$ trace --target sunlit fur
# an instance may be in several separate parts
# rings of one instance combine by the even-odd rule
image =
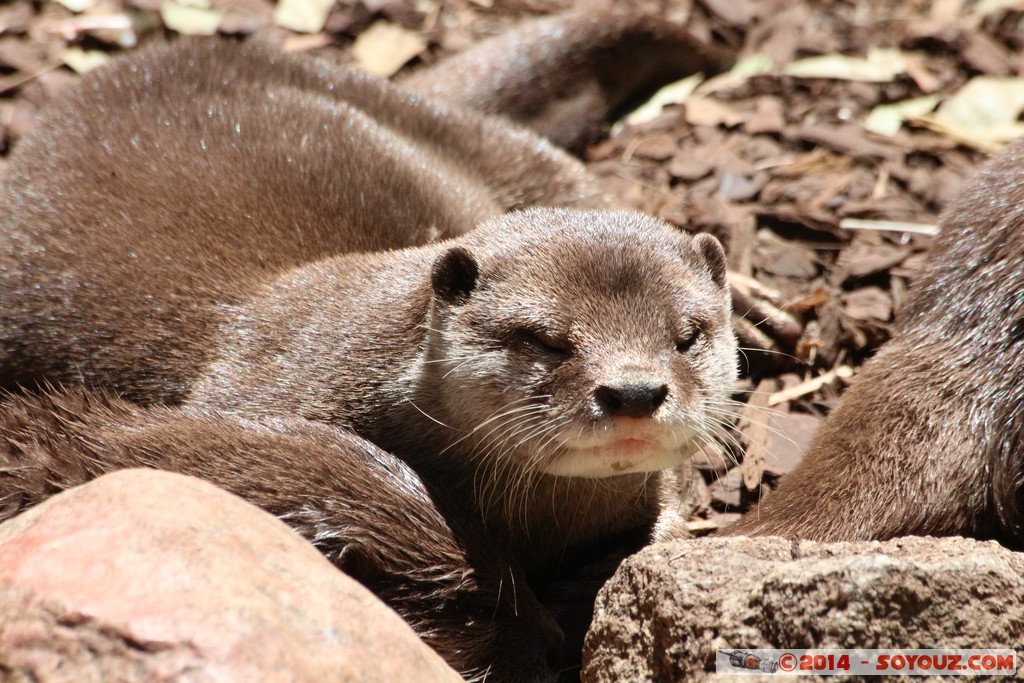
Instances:
[[[482,529],[441,492],[429,490],[406,464],[345,430],[296,418],[269,419],[257,422],[206,410],[135,406],[104,393],[76,389],[36,396],[5,396],[0,406],[0,522],[59,492],[120,468],[151,467],[201,477],[276,515],[320,550],[332,563],[373,590],[455,668],[468,676],[488,668],[499,680],[542,680],[549,644],[558,642],[558,628],[533,595],[503,549],[488,542]],[[253,458],[261,465],[261,486],[254,486],[249,473]]]
[[[551,530],[538,529],[532,506],[555,511],[548,519],[555,526],[567,524],[558,511],[589,490],[612,509],[622,505],[613,492],[625,482],[600,483],[601,478],[631,474],[633,496],[643,496],[651,486],[650,473],[676,466],[715,438],[735,376],[735,342],[730,328],[728,294],[690,237],[640,214],[557,212],[515,214],[482,229],[479,241],[468,242],[480,265],[479,285],[461,305],[435,305],[430,316],[424,357],[414,372],[416,385],[442,391],[441,399],[419,400],[414,388],[410,402],[435,406],[430,416],[449,445],[441,455],[445,462],[472,463],[473,495],[494,525],[525,524],[532,534],[544,536]],[[665,401],[650,418],[610,416],[594,397],[600,384],[631,376],[649,377],[669,386]],[[542,330],[564,347],[559,354],[514,337],[515,329]],[[688,352],[677,351],[677,340],[696,324],[702,334]],[[487,234],[494,229],[515,236],[515,245]],[[555,505],[538,499],[537,493],[570,498]]]
[[[735,376],[737,362],[721,247],[709,237],[695,238],[639,213],[550,210],[508,213],[455,240],[385,255],[368,255],[358,260],[359,278],[353,278],[351,258],[329,260],[289,272],[248,305],[232,310],[216,360],[195,387],[189,401],[251,415],[276,415],[287,409],[311,419],[346,425],[400,457],[480,510],[490,529],[508,541],[527,568],[541,565],[578,543],[651,520],[658,513],[656,470],[675,465],[715,438]],[[666,400],[649,419],[613,417],[603,413],[594,396],[598,385],[637,371],[669,386]],[[435,290],[425,265],[441,262],[452,249],[461,249],[479,270],[468,291],[450,300]],[[515,335],[524,327],[557,336],[566,351],[554,354]],[[654,442],[651,448],[617,448],[614,442],[641,436]],[[676,343],[697,327],[701,331],[692,346],[682,353]],[[362,303],[357,311],[345,303],[358,295]],[[268,355],[265,340],[274,337],[277,349]]]
[[[619,530],[644,532],[660,510],[659,475],[648,470],[678,461],[716,431],[708,411],[727,395],[734,372],[723,250],[711,237],[692,237],[635,214],[538,210],[508,214],[524,206],[605,208],[613,204],[579,162],[543,136],[577,144],[639,88],[723,65],[722,56],[661,18],[587,12],[544,19],[407,80],[408,89],[307,55],[285,55],[257,42],[184,40],[134,51],[83,77],[13,150],[0,192],[0,387],[16,391],[53,385],[103,387],[140,405],[170,405],[252,426],[279,419],[325,423],[400,459],[425,487],[443,492],[463,508],[449,521],[486,525],[483,538],[532,574]],[[477,594],[467,589],[450,612],[437,611],[416,626],[466,672],[502,681],[546,680],[556,634],[538,627],[529,639],[475,638],[475,619],[459,619],[458,602]],[[672,386],[666,401],[639,432],[594,411],[593,384],[632,373],[656,376]],[[559,366],[526,353],[494,327],[513,319],[562,325],[573,350]],[[358,535],[309,514],[300,481],[292,481],[288,520],[324,549]],[[253,454],[235,483],[258,499],[267,478],[255,435],[244,429],[223,447]],[[431,551],[431,531],[399,518],[413,551]],[[74,458],[78,447],[55,440],[38,455]],[[675,349],[700,323],[707,334],[685,354]],[[374,490],[386,510],[397,497],[384,478]],[[529,591],[491,578],[483,594]],[[638,435],[657,445],[611,450],[600,441],[639,444]],[[224,426],[198,422],[195,439]],[[497,630],[511,622],[496,604]],[[130,418],[172,420],[159,411]],[[377,594],[387,595],[387,565]]]

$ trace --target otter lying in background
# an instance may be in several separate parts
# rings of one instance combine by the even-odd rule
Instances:
[[[969,183],[941,219],[942,229],[919,280],[915,282],[894,338],[869,361],[817,435],[803,461],[766,500],[723,533],[727,535],[778,535],[825,541],[884,539],[904,535],[965,535],[996,539],[1017,548],[1024,542],[1024,342],[1024,140],[1020,140],[991,160]]]
[[[351,70],[250,45],[198,40],[134,52],[87,76],[14,151],[0,199],[0,384],[11,391],[42,389],[45,395],[12,396],[0,416],[0,499],[5,516],[112,469],[142,465],[204,477],[282,517],[409,620],[421,635],[466,676],[490,671],[490,680],[547,680],[559,632],[517,576],[522,567],[533,581],[586,547],[621,532],[650,529],[659,512],[659,471],[677,465],[712,438],[737,371],[724,253],[713,237],[688,235],[639,214],[593,210],[608,205],[580,164],[539,135],[481,111],[496,111],[573,145],[637,88],[723,64],[722,56],[667,23],[643,17],[568,15],[533,23],[408,81],[408,90]]]

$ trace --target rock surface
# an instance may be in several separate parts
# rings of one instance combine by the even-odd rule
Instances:
[[[0,526],[0,679],[44,682],[171,681],[292,681],[299,682],[458,681],[462,680],[392,612],[361,586],[334,568],[311,546],[272,516],[200,480],[152,470],[128,470],[111,474],[57,496]]]
[[[1024,556],[987,541],[906,537],[886,542],[836,543],[795,542],[778,538],[701,539],[653,545],[625,561],[598,597],[594,621],[587,636],[582,680],[588,683],[701,680],[714,671],[716,649],[797,648],[916,648],[1021,647],[1024,640]]]

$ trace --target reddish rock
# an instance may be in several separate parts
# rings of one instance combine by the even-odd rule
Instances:
[[[461,681],[460,677],[414,635],[410,628],[368,591],[330,565],[312,546],[270,515],[203,481],[179,475],[149,470],[125,470],[67,491],[0,526],[0,669],[15,680],[86,683],[93,681],[366,681]]]

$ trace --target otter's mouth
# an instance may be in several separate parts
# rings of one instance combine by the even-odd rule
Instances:
[[[567,435],[561,441],[559,452],[543,470],[548,475],[600,478],[630,473],[652,472],[674,467],[686,461],[693,451],[689,430],[677,425],[673,428],[646,420],[616,420],[614,424],[602,430],[594,430],[584,435],[577,434]]]

